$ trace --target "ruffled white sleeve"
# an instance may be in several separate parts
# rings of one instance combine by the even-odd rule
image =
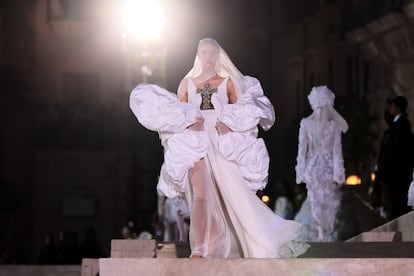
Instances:
[[[259,81],[255,77],[245,76],[244,81],[245,93],[239,98],[237,103],[225,105],[218,119],[234,131],[247,131],[259,125],[265,130],[269,129],[273,126],[275,119],[275,113],[273,105],[265,95]]]
[[[300,124],[299,135],[298,151],[297,160],[296,158],[297,163],[295,168],[296,174],[296,183],[298,184],[305,183],[305,178],[306,160],[308,148],[308,137],[306,129],[305,122],[302,120]]]
[[[244,79],[245,92],[237,103],[224,105],[223,109],[218,119],[234,131],[219,137],[219,150],[224,157],[228,160],[234,161],[240,166],[241,172],[246,182],[247,187],[254,191],[264,189],[267,184],[268,173],[270,158],[265,144],[263,139],[257,138],[258,132],[257,126],[260,125],[264,130],[268,130],[274,124],[275,118],[275,114],[273,106],[269,100],[264,94],[261,86],[258,80],[252,77],[245,76]]]
[[[219,141],[219,152],[228,160],[234,161],[240,166],[240,170],[246,182],[245,183],[248,188],[254,191],[261,190],[265,188],[267,184],[267,180],[270,158],[265,144],[263,139],[257,137],[257,128],[253,129],[254,130],[243,132],[232,132],[220,136]]]
[[[339,184],[343,184],[345,181],[345,173],[343,157],[342,148],[342,138],[341,140],[342,132],[338,125],[338,127],[335,130],[334,142],[333,149],[333,181]]]
[[[201,116],[199,108],[196,104],[179,102],[176,95],[156,85],[148,84],[140,84],[132,90],[130,97],[130,107],[140,124],[150,130],[158,131],[164,150],[164,164],[162,165],[159,179],[157,187],[159,193],[168,197],[174,197],[184,192],[185,179],[189,170],[196,161],[204,157],[207,151],[207,134],[203,131],[194,131],[187,128],[190,125],[195,122],[196,118]]]
[[[150,84],[140,84],[133,89],[130,96],[130,107],[134,114],[142,125],[148,129],[153,131],[171,133],[183,132],[187,127],[195,122],[197,117],[201,117],[199,109],[195,104],[179,102],[176,95],[156,85]]]

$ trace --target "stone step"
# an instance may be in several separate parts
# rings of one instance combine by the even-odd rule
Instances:
[[[412,211],[399,217],[382,225],[370,230],[369,232],[401,232],[401,241],[406,242],[414,242],[414,211]],[[364,232],[346,241],[352,242],[356,242],[360,241],[364,239]]]
[[[414,258],[414,242],[336,242],[332,243],[309,243],[311,246],[306,253],[300,256],[299,258]]]
[[[94,276],[99,275],[99,259],[87,258],[83,258],[82,261],[82,266],[81,268],[82,276]]]
[[[111,257],[116,258],[150,258],[156,256],[156,242],[154,239],[150,240],[145,240],[123,239],[113,239],[111,242]]]
[[[302,255],[296,260],[300,259],[315,260],[310,263],[316,262],[316,270],[324,263],[320,260],[336,260],[343,259],[345,263],[349,260],[357,260],[366,259],[366,262],[370,262],[375,259],[393,259],[398,258],[414,261],[414,242],[336,242],[334,243],[310,243],[310,247],[306,253]],[[117,260],[121,258],[132,260],[133,259],[144,259],[155,258],[160,260],[164,259],[177,260],[189,259],[190,251],[188,242],[174,243],[158,242],[155,247],[155,241],[151,242],[145,241],[128,241],[122,242],[114,241],[117,254],[113,254],[110,259]],[[84,259],[82,270],[82,276],[94,276],[97,270],[96,263],[97,260],[92,260]],[[153,252],[156,250],[156,254],[152,254],[147,257],[145,251]],[[124,263],[128,266],[135,265],[133,261]],[[280,264],[269,265],[278,267]],[[107,274],[110,275],[125,275],[123,274]],[[102,272],[102,267],[99,267],[99,271]],[[271,263],[274,259],[268,259]],[[110,268],[111,272],[115,268]],[[104,262],[101,258],[100,263]],[[140,249],[145,252],[139,252]],[[319,262],[314,261],[319,259]]]
[[[337,259],[339,258],[321,259],[314,258],[304,259],[208,259],[166,258],[162,259],[152,258],[131,259],[129,258],[108,258],[99,260],[100,271],[99,276],[111,276],[120,275],[124,276],[147,275],[178,275],[182,276],[197,275],[231,276],[250,275],[345,275],[403,275],[414,275],[414,258],[391,258],[387,259],[379,258],[369,259],[363,258]]]
[[[0,265],[0,275],[3,276],[54,276],[58,275],[61,276],[81,276],[81,265]]]
[[[351,242],[339,242],[329,243],[323,242],[325,243],[308,243],[311,245],[307,252],[298,258],[414,258],[414,242],[365,242],[361,243]],[[157,258],[187,258],[190,254],[189,243],[180,243],[178,247],[176,244],[170,243],[165,244],[159,241],[157,248]]]
[[[381,231],[375,232],[372,231],[368,232],[364,232],[353,238],[349,240],[346,241],[349,242],[402,242],[402,232],[398,231],[391,231],[385,232],[387,231]]]
[[[191,252],[190,247],[188,242],[169,243],[165,242],[158,242],[157,245],[156,258],[187,258],[189,257]]]

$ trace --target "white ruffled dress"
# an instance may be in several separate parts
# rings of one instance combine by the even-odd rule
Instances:
[[[208,216],[205,222],[207,231],[205,239],[206,250],[205,257],[218,258],[274,258],[298,256],[306,251],[309,245],[293,241],[300,231],[301,223],[277,217],[254,193],[267,185],[269,158],[264,141],[257,137],[259,125],[267,131],[274,123],[274,112],[272,104],[265,96],[258,80],[252,77],[245,76],[244,81],[246,91],[236,104],[229,104],[226,89],[227,77],[217,88],[211,99],[215,109],[209,110],[200,110],[201,96],[196,93],[196,87],[192,80],[188,78],[188,103],[179,102],[176,95],[158,86],[149,84],[141,84],[134,88],[130,97],[130,107],[140,123],[146,128],[158,132],[164,149],[164,159],[157,188],[160,192],[169,197],[174,197],[184,194],[189,204],[191,213],[191,185],[188,172],[198,160],[205,159],[213,184],[207,193]],[[186,128],[200,116],[204,118],[204,131],[195,131]],[[219,136],[215,128],[218,119],[234,131]],[[192,228],[190,224],[190,244],[193,249]]]
[[[340,124],[336,120],[331,120],[324,122],[317,122],[309,118],[305,118],[300,122],[299,140],[296,170],[296,184],[306,183],[312,213],[315,219],[329,234],[333,234],[337,212],[340,205],[341,195],[340,188],[336,183],[343,184],[345,180],[345,172],[342,151],[342,145],[341,138],[342,132]],[[318,133],[317,129],[322,129],[323,133]]]

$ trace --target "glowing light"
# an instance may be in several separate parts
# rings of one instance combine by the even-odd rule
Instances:
[[[261,199],[264,203],[268,203],[270,199],[271,198],[267,195],[263,195],[261,198]]]
[[[151,68],[150,68],[147,66],[142,66],[141,71],[142,69],[142,73],[148,76],[151,76],[152,75],[152,71]]]
[[[355,175],[351,175],[346,178],[345,183],[347,185],[360,185],[362,182],[361,178],[359,176]]]
[[[123,10],[123,19],[124,27],[128,35],[130,35],[138,39],[146,40],[150,39],[154,39],[160,36],[162,32],[164,26],[166,22],[166,18],[162,7],[158,1],[154,0],[128,0],[125,4]]]
[[[373,171],[370,176],[371,177],[371,181],[374,182],[376,177],[375,173]]]

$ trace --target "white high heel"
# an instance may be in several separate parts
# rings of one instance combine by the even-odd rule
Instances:
[[[195,246],[191,251],[190,259],[191,258],[195,256],[200,256],[202,258],[206,258],[207,256],[207,244],[203,244],[200,246]]]

